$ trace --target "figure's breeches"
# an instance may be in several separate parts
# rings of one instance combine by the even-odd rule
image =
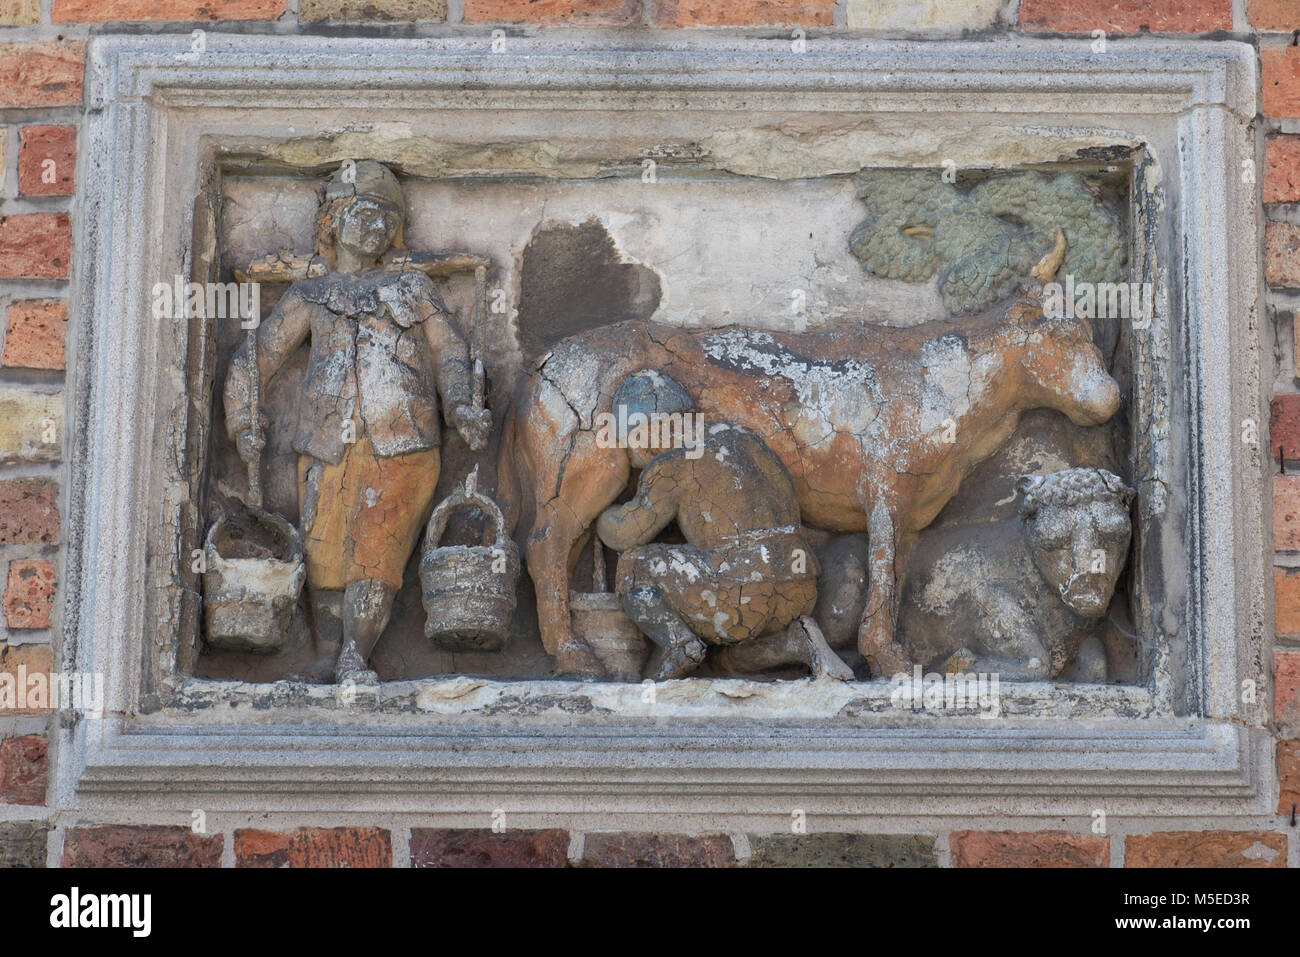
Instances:
[[[343,459],[335,466],[303,454],[299,460],[299,501],[309,587],[340,590],[357,581],[378,580],[398,590],[402,584],[404,568],[432,511],[440,466],[438,448],[386,458],[375,457],[368,439],[345,445]]]
[[[798,617],[811,614],[815,605],[818,569],[811,548],[795,533],[775,533],[724,548],[703,550],[690,545],[651,544],[630,549],[619,556],[616,590],[620,598],[634,587],[657,586],[667,603],[698,636],[715,645],[729,645],[781,631]]]

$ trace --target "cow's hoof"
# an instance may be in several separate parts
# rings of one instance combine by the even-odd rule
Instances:
[[[576,639],[571,639],[560,644],[555,655],[555,675],[560,678],[590,680],[608,680],[608,673],[604,666],[587,643]]]
[[[913,666],[908,657],[896,643],[892,643],[888,646],[863,652],[873,675],[878,678],[890,678],[899,674],[909,674]]]

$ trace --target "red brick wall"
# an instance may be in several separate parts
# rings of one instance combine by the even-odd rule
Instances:
[[[46,859],[69,864],[220,866],[506,866],[774,866],[786,864],[871,864],[895,866],[1285,866],[1298,832],[1288,825],[1292,802],[1300,802],[1300,385],[1293,357],[1293,305],[1300,302],[1300,48],[1289,41],[1300,25],[1297,0],[950,0],[926,28],[948,36],[960,31],[1070,35],[1159,33],[1254,37],[1260,48],[1266,153],[1261,188],[1268,219],[1264,271],[1285,359],[1272,409],[1270,441],[1277,474],[1274,492],[1277,644],[1272,663],[1280,799],[1274,826],[1249,830],[1169,830],[1154,822],[1113,836],[1054,829],[957,830],[935,834],[688,835],[469,830],[377,827],[360,815],[346,827],[202,828],[108,817],[82,826],[50,827],[47,842],[48,730],[40,713],[0,713],[0,804],[22,806],[38,826],[0,831],[0,861]],[[879,27],[897,32],[900,13],[885,3],[825,0],[460,0],[180,0],[0,0],[0,386],[44,393],[63,388],[66,330],[81,320],[66,307],[76,236],[73,204],[85,37],[124,22],[168,20],[238,30],[271,20],[292,31],[298,23],[463,23],[469,31],[481,24],[685,30],[732,26],[800,27],[825,31]],[[0,469],[0,668],[50,669],[59,626],[62,467],[46,457]]]

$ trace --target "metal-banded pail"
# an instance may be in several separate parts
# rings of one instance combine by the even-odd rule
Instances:
[[[289,634],[289,625],[306,576],[303,546],[295,529],[282,517],[251,506],[245,516],[220,518],[210,529],[205,542],[205,568],[203,576],[206,642],[216,651],[269,654],[282,650]]]
[[[425,634],[437,644],[451,650],[493,652],[501,650],[509,636],[509,626],[516,607],[516,589],[520,573],[519,547],[505,534],[504,517],[495,502],[475,489],[472,482],[467,482],[436,507],[429,520],[420,568],[423,603],[427,614]],[[473,546],[438,546],[452,513],[470,507],[479,508],[490,518],[495,536],[494,544]]]

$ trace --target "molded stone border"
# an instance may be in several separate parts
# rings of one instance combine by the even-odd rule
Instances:
[[[414,812],[467,826],[504,807],[517,827],[558,819],[571,826],[788,827],[790,808],[804,809],[818,830],[851,827],[864,818],[915,828],[955,819],[1112,814],[1270,819],[1275,795],[1266,703],[1240,705],[1240,681],[1265,679],[1263,640],[1272,633],[1265,456],[1240,441],[1242,419],[1262,420],[1258,195],[1239,173],[1258,159],[1255,53],[1244,43],[1116,40],[1095,55],[1086,40],[900,43],[811,38],[806,53],[756,33],[586,35],[577,31],[513,38],[495,55],[484,36],[402,40],[207,36],[207,53],[191,54],[187,37],[93,37],[88,51],[87,114],[77,181],[81,219],[73,306],[83,317],[72,352],[74,443],[69,496],[63,667],[106,674],[107,716],[65,721],[60,733],[55,806],[256,811]],[[523,109],[710,107],[1041,115],[1045,125],[1084,115],[1092,126],[1139,117],[1179,143],[1166,168],[1142,179],[1174,194],[1135,257],[1168,294],[1168,344],[1155,343],[1155,362],[1184,362],[1189,421],[1161,421],[1156,407],[1146,421],[1171,439],[1149,463],[1186,462],[1187,609],[1177,610],[1189,652],[1148,689],[1007,688],[1032,717],[1003,720],[880,714],[881,685],[856,685],[865,703],[854,715],[819,716],[812,681],[794,688],[799,718],[746,718],[745,706],[672,704],[669,723],[600,705],[621,692],[560,682],[531,683],[505,708],[427,705],[460,697],[454,681],[401,682],[341,707],[333,689],[158,679],[157,664],[175,655],[149,596],[169,556],[151,534],[162,510],[183,509],[177,490],[157,483],[176,423],[177,374],[159,358],[163,333],[139,322],[157,264],[175,261],[170,217],[191,215],[177,197],[199,195],[203,170],[169,167],[169,137],[181,112],[241,108],[454,108],[486,101]]]

